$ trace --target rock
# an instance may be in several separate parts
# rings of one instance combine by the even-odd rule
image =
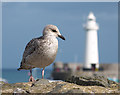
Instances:
[[[0,89],[4,83],[5,85],[5,82],[1,81],[0,82]]]
[[[69,90],[65,93],[84,93],[81,89],[77,88],[75,88],[73,89]]]
[[[96,86],[109,87],[118,87],[118,84],[115,82],[108,80],[106,77],[102,76],[96,76],[98,75],[94,76],[88,76],[83,75],[79,76],[72,76],[65,80],[67,82],[73,83],[83,86]]]
[[[29,93],[26,91],[30,88],[29,84],[23,83],[17,83],[13,84],[5,83],[2,85],[2,93],[15,93],[13,92],[18,93],[16,92],[23,93]]]
[[[15,93],[28,93],[26,91],[21,88],[17,88],[12,92]]]
[[[33,83],[32,82],[20,83],[8,84],[10,83],[2,83],[2,94],[7,93],[15,94],[18,93],[24,93],[28,94],[35,93],[50,93],[48,94],[53,93],[64,93],[69,95],[69,93],[120,93],[118,90],[118,88],[114,87],[115,88],[102,86],[101,85],[99,86],[96,85],[92,86],[91,85],[89,86],[77,85],[76,83],[72,83],[61,81],[55,81],[49,82],[49,80],[44,79],[40,79]],[[111,84],[116,84],[112,81],[110,82],[109,80],[111,86]],[[89,78],[85,78],[85,80],[91,79]]]
[[[65,84],[56,84],[55,88],[53,88],[53,90],[49,93],[60,93],[60,91]],[[64,93],[63,90],[62,93]]]
[[[31,87],[35,86],[39,86],[39,85],[43,84],[47,85],[45,84],[51,83],[46,79],[37,79],[32,85]]]

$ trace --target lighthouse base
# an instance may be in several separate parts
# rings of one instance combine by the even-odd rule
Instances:
[[[88,68],[89,67],[83,67],[83,70],[86,71],[98,71],[99,68],[98,68],[97,64],[90,64],[92,65]]]

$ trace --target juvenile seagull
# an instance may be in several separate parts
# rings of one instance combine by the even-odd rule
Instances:
[[[65,40],[65,39],[60,33],[58,28],[54,25],[48,25],[44,28],[43,32],[43,36],[36,38],[32,39],[27,45],[23,54],[23,57],[21,63],[20,68],[17,69],[19,70],[23,70],[21,69],[30,70],[30,76],[29,81],[35,81],[32,75],[32,69],[37,67],[38,68],[43,68],[42,73],[42,78],[44,78],[44,71],[45,67],[49,65],[55,60],[58,48],[58,41],[56,37],[60,37],[61,39]]]

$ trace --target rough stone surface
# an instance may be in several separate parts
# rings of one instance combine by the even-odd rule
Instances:
[[[65,82],[61,81],[57,81],[49,82],[49,80],[44,79],[40,79],[33,83],[32,82],[22,83],[16,83],[12,84],[0,82],[1,85],[2,83],[2,93],[13,93],[11,94],[16,93],[120,93],[120,92],[117,87],[118,86],[114,87],[116,86],[112,87],[100,86],[95,85],[93,86],[89,85],[91,86],[86,85],[88,86],[79,85],[74,83]]]
[[[31,87],[36,86],[40,86],[42,84],[48,85],[46,84],[50,83],[49,80],[45,79],[37,79],[32,85]]]
[[[90,76],[82,75],[80,76],[72,76],[66,79],[65,81],[68,82],[73,83],[84,86],[96,86],[109,87],[111,88],[118,87],[118,84],[115,82],[107,79],[106,77],[102,76],[94,75],[96,76]]]

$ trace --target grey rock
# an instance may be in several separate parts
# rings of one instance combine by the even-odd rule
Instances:
[[[16,88],[13,93],[28,93],[26,91],[21,88]]]
[[[5,93],[29,93],[28,90],[30,87],[28,85],[24,85],[24,83],[13,83],[15,84],[4,83],[2,86],[2,92]]]
[[[84,93],[81,89],[77,88],[75,88],[73,89],[69,90],[65,93]]]
[[[31,87],[35,86],[46,85],[50,83],[47,79],[37,79],[32,85]]]
[[[62,87],[66,84],[57,84],[55,88],[53,88],[53,90],[49,93],[58,93],[61,88],[62,90]],[[62,93],[64,93],[63,91]]]
[[[67,82],[73,83],[83,86],[97,86],[108,87],[112,87],[112,83],[113,84],[119,85],[117,83],[109,80],[105,77],[103,76],[96,76],[98,75],[94,76],[88,76],[83,75],[79,76],[72,76],[65,80]]]

